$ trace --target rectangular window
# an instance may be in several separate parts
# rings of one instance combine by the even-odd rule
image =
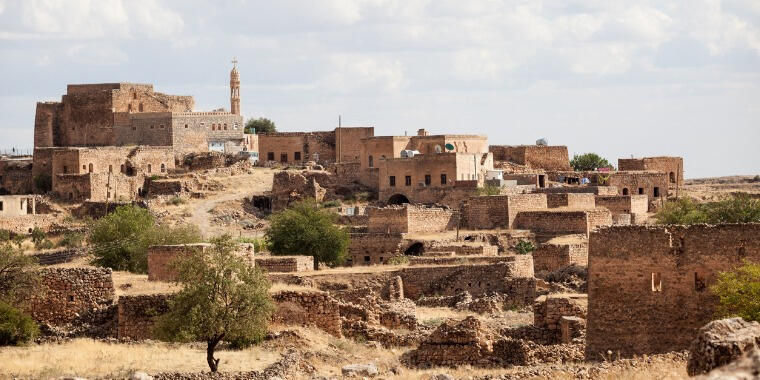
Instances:
[[[655,292],[661,292],[662,290],[662,282],[661,273],[657,272],[652,272],[651,276],[652,286],[652,291]]]
[[[3,203],[4,202],[0,201],[0,211],[4,210],[3,209]]]
[[[425,185],[427,186],[431,185],[431,175],[427,174],[426,174],[424,178],[425,178],[424,181]]]
[[[644,188],[638,188],[638,193],[639,195],[643,195],[644,193]]]
[[[274,152],[268,152],[267,155],[267,160],[272,161],[274,161],[275,157],[274,159]]]
[[[405,186],[411,186],[412,182],[411,176],[405,176]]]
[[[287,163],[288,161],[288,157],[287,153],[282,153],[281,156],[280,161],[283,163]]]
[[[395,187],[396,185],[395,176],[390,176],[389,179],[389,186],[391,187]]]
[[[294,152],[294,160],[296,161],[300,161],[301,159],[301,152]]]
[[[441,177],[441,185],[446,185],[447,183],[447,175],[445,174],[441,174],[440,179]]]
[[[160,124],[159,128],[161,129],[165,129],[165,125],[164,124]]]
[[[371,259],[370,260],[370,256],[364,256],[364,261],[365,263],[369,263]]]
[[[659,187],[654,187],[653,194],[654,197],[659,197],[660,195]]]

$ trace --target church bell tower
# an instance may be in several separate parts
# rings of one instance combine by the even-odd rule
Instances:
[[[233,67],[230,73],[230,103],[231,110],[229,111],[233,114],[240,115],[240,76],[237,67],[238,60],[232,59]]]

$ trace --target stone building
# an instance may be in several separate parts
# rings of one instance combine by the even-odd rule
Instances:
[[[663,226],[653,227],[633,226],[604,228],[591,233],[589,241],[588,266],[588,295],[589,301],[586,357],[594,360],[609,351],[625,357],[636,355],[662,353],[688,349],[699,328],[715,318],[716,297],[708,288],[715,283],[718,272],[728,270],[740,265],[746,260],[760,262],[760,224],[729,224],[723,225]]]
[[[36,205],[34,196],[18,195],[0,195],[0,216],[5,217],[19,216],[23,215],[36,214]]]
[[[33,189],[32,170],[32,157],[4,157],[0,159],[0,195],[11,194],[27,194],[31,193]]]
[[[301,132],[275,132],[258,134],[258,143],[260,155],[260,160],[264,162],[271,161],[300,164],[309,161],[314,161],[320,163],[336,162],[343,163],[354,163],[359,161],[359,148],[361,139],[370,136],[374,136],[374,127],[338,127],[331,131]]]
[[[646,157],[642,158],[618,159],[618,170],[623,171],[657,171],[667,173],[668,177],[668,182],[674,187],[679,186],[683,186],[684,177],[683,158],[679,157],[669,157],[663,156],[661,157]]]
[[[564,171],[571,170],[569,162],[569,154],[566,146],[526,145],[513,146],[501,145],[490,145],[489,150],[494,156],[494,160],[499,161],[506,161],[529,167],[535,169],[555,170]]]

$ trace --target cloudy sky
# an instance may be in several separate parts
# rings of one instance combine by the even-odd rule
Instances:
[[[231,57],[238,58],[242,82],[242,110],[246,117],[269,117],[284,131],[333,129],[340,113],[345,125],[372,125],[377,134],[412,134],[420,127],[435,133],[487,133],[492,144],[529,144],[544,136],[552,144],[568,145],[571,153],[597,152],[614,161],[619,157],[651,155],[683,155],[687,178],[724,175],[760,173],[760,0],[704,1],[638,1],[592,0],[583,1],[341,0],[214,1],[194,0],[0,0],[0,147],[32,147],[35,101],[58,100],[68,84],[126,81],[153,83],[157,91],[195,96],[198,111],[228,106],[228,84]]]

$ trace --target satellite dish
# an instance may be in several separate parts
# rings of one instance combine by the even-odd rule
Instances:
[[[450,151],[455,149],[454,145],[453,145],[450,143],[446,143],[445,146],[446,150],[450,150]]]
[[[543,146],[547,146],[548,144],[548,142],[546,138],[541,138],[537,140],[536,141],[536,145]]]

